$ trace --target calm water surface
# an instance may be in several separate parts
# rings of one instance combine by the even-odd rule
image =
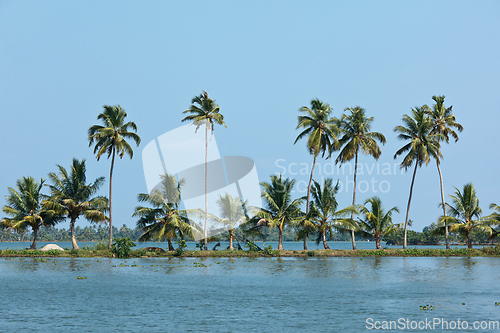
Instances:
[[[471,323],[469,331],[461,328],[460,332],[479,332],[471,328],[475,320],[500,320],[500,307],[494,305],[500,301],[498,286],[500,281],[500,258],[399,258],[171,258],[144,258],[127,260],[104,258],[52,258],[47,262],[37,262],[31,258],[0,258],[0,331],[79,332],[114,331],[137,332],[247,332],[366,332],[366,319],[423,321],[441,318],[448,321],[465,320]],[[432,311],[422,311],[419,306],[429,304],[436,308]],[[76,279],[80,276],[88,279]]]

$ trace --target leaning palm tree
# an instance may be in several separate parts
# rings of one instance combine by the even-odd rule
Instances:
[[[199,231],[189,223],[188,213],[193,213],[202,214],[197,210],[179,210],[179,206],[181,199],[181,188],[185,183],[185,179],[176,180],[175,175],[166,174],[160,176],[161,178],[160,188],[153,190],[150,194],[142,193],[138,195],[138,201],[148,203],[153,207],[148,207],[140,206],[136,207],[133,217],[138,217],[137,227],[143,230],[143,234],[139,238],[140,241],[155,240],[161,241],[168,240],[169,251],[173,251],[172,239],[176,237],[186,237],[193,238]]]
[[[216,224],[220,224],[227,228],[228,232],[229,246],[229,250],[233,250],[233,246],[234,232],[235,228],[236,228],[247,220],[244,210],[244,206],[247,202],[243,203],[240,198],[236,198],[227,193],[223,196],[219,195],[217,202],[218,207],[219,205],[221,217],[214,217]]]
[[[101,222],[106,221],[105,210],[107,210],[108,202],[106,198],[98,196],[94,196],[104,182],[104,177],[99,177],[92,183],[86,184],[86,171],[85,160],[80,161],[73,159],[69,172],[63,167],[58,164],[59,174],[53,173],[49,173],[49,177],[53,184],[49,186],[51,192],[51,196],[47,201],[47,206],[52,209],[59,212],[70,219],[70,224],[71,238],[73,249],[79,249],[75,237],[75,225],[76,221],[80,216],[84,216],[89,222]]]
[[[469,249],[472,249],[471,232],[474,229],[478,229],[487,232],[491,235],[493,230],[490,224],[495,222],[490,216],[481,218],[482,211],[479,205],[479,199],[477,198],[476,191],[472,183],[465,184],[462,193],[459,189],[455,188],[455,195],[450,195],[453,204],[446,204],[448,216],[441,216],[438,221],[440,226],[448,225],[451,232],[457,232],[467,239],[467,244]]]
[[[286,225],[298,223],[297,222],[304,217],[300,208],[304,198],[299,198],[292,201],[291,196],[295,180],[287,178],[283,180],[282,175],[278,176],[272,174],[271,178],[271,182],[262,182],[261,185],[263,188],[262,193],[262,197],[264,201],[264,208],[262,208],[257,212],[256,216],[259,220],[258,225],[265,225],[272,228],[278,228],[279,236],[278,250],[283,250],[282,239],[282,234]]]
[[[314,181],[311,192],[312,196],[312,200],[310,204],[310,208],[305,220],[312,224],[313,228],[318,231],[318,236],[316,240],[316,244],[323,243],[324,249],[330,249],[327,243],[327,233],[332,236],[333,230],[350,230],[354,229],[354,220],[346,218],[351,214],[358,214],[357,209],[352,205],[340,210],[337,210],[338,204],[336,197],[339,190],[338,180],[334,187],[331,177],[324,180],[323,187],[318,182]]]
[[[359,152],[369,155],[378,160],[381,154],[381,150],[376,141],[378,141],[385,145],[386,140],[383,134],[376,132],[370,132],[374,117],[367,117],[364,109],[358,106],[353,108],[346,108],[343,112],[350,112],[342,115],[338,126],[342,134],[340,141],[339,139],[340,146],[343,146],[335,163],[344,163],[354,159],[354,177],[353,200],[352,204],[354,207],[356,200],[357,174],[358,158]],[[356,250],[354,230],[351,230],[351,236],[353,249]],[[354,215],[351,215],[351,220],[354,220]]]
[[[138,147],[142,139],[135,133],[137,129],[135,122],[125,122],[125,118],[128,114],[122,109],[120,105],[116,106],[110,106],[104,105],[104,112],[99,114],[97,119],[102,121],[104,125],[97,125],[91,126],[88,130],[89,147],[95,143],[94,152],[98,161],[102,155],[106,153],[108,160],[111,156],[111,162],[109,184],[109,248],[111,249],[113,240],[112,227],[112,180],[115,157],[116,153],[121,159],[126,154],[132,159],[133,155],[133,151],[126,139],[132,139]],[[133,132],[129,131],[129,128],[133,130]]]
[[[9,195],[6,196],[7,205],[3,206],[2,211],[9,216],[0,221],[0,228],[5,229],[15,230],[19,232],[24,232],[29,226],[33,232],[33,241],[29,249],[36,249],[37,239],[39,229],[43,226],[51,226],[59,222],[62,218],[54,211],[42,203],[47,198],[41,192],[44,182],[43,178],[40,183],[31,177],[24,177],[16,181],[16,189],[9,187],[8,189]]]
[[[407,207],[404,229],[404,235],[403,248],[406,249],[407,245],[407,230],[409,218],[409,213],[412,194],[417,168],[428,164],[432,158],[438,159],[442,156],[439,147],[439,141],[443,135],[439,133],[432,133],[433,127],[433,123],[426,113],[427,109],[425,106],[420,108],[418,107],[412,109],[412,116],[405,114],[402,119],[404,126],[396,126],[394,130],[398,135],[398,139],[406,141],[410,141],[395,153],[394,160],[400,155],[406,153],[400,166],[406,170],[414,164],[416,165],[413,173]]]
[[[455,140],[456,143],[459,139],[457,133],[452,129],[455,129],[461,132],[463,129],[462,125],[456,122],[455,116],[452,112],[452,106],[445,108],[444,103],[445,95],[441,96],[433,96],[432,99],[436,102],[431,110],[430,108],[426,111],[433,122],[433,128],[432,133],[439,133],[443,135],[442,140],[448,143],[450,134]],[[440,167],[440,161],[437,157],[436,161],[440,182],[441,196],[443,212],[443,216],[446,216],[443,179]],[[445,224],[445,235],[446,249],[449,249],[449,234],[447,226]]]
[[[393,207],[386,212],[384,210],[380,198],[376,197],[373,197],[366,200],[360,210],[364,218],[359,220],[359,226],[358,233],[365,237],[371,237],[375,240],[377,249],[381,249],[381,239],[386,235],[388,235],[398,230],[403,224],[393,224],[392,217],[393,212],[399,213],[398,207]],[[368,203],[372,207],[366,207]]]
[[[318,155],[321,153],[323,158],[328,150],[327,160],[331,155],[332,151],[338,149],[338,142],[337,137],[338,133],[338,129],[335,123],[337,120],[331,116],[332,110],[329,105],[314,98],[311,102],[311,108],[304,106],[298,110],[306,115],[298,116],[298,122],[297,129],[303,128],[304,129],[297,137],[294,144],[300,139],[307,136],[307,148],[310,154],[313,155],[313,164],[311,169],[311,173],[308,185],[306,207],[306,214],[309,212],[310,194],[314,171]],[[307,237],[304,233],[304,250],[307,250]]]
[[[214,124],[222,125],[226,126],[223,119],[224,118],[220,111],[219,105],[215,104],[215,100],[209,98],[207,92],[203,91],[203,93],[193,98],[191,102],[192,104],[188,110],[183,111],[183,113],[190,113],[186,117],[182,119],[182,122],[187,121],[192,121],[196,126],[196,132],[200,126],[205,125],[205,212],[204,235],[204,244],[205,250],[207,250],[208,228],[207,222],[208,220],[208,131],[211,130],[212,135],[214,130]]]

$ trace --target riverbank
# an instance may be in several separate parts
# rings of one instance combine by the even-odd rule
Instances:
[[[130,258],[145,258],[152,257],[156,258],[165,257],[187,257],[204,258],[211,257],[215,258],[220,257],[465,257],[495,257],[500,256],[500,246],[494,247],[484,247],[480,249],[472,249],[460,248],[445,250],[447,249],[422,249],[412,248],[408,249],[356,250],[319,250],[301,251],[275,250],[266,248],[262,251],[234,250],[202,251],[149,251],[145,249],[132,250],[130,254]],[[104,257],[113,258],[118,257],[110,251],[106,250],[97,250],[87,249],[62,251],[52,250],[46,252],[39,250],[17,250],[8,249],[4,250],[0,250],[0,257],[83,257]]]

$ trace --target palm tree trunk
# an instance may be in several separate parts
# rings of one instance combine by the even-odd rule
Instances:
[[[76,220],[72,217],[70,222],[70,226],[71,238],[73,249],[74,249],[78,250],[79,248],[76,241],[74,229],[75,229],[75,224]]]
[[[233,229],[230,229],[229,232],[229,239],[230,243],[229,250],[233,250]]]
[[[408,201],[406,217],[405,221],[404,232],[403,249],[406,249],[407,247],[407,229],[409,218],[409,213],[411,200],[415,177],[418,166],[418,159],[414,162],[416,162],[414,171],[410,188],[409,198]]]
[[[314,156],[312,168],[308,186],[307,195],[306,210],[306,214],[308,214],[309,210],[310,198],[310,194],[313,177],[314,170],[316,162],[317,156],[319,154],[315,154]],[[307,234],[304,234],[303,243],[304,241],[304,250],[308,250],[307,243]]]
[[[38,226],[33,228],[33,241],[30,247],[31,250],[36,250],[37,238],[38,230]]]
[[[282,239],[282,229],[279,229],[279,239],[278,250],[283,250]]]
[[[357,181],[357,176],[358,156],[358,150],[356,150],[355,157],[355,162],[354,179],[353,198],[353,207],[355,204],[356,195]],[[351,230],[351,234],[352,244],[353,250],[356,250],[355,234],[353,229]],[[354,212],[352,212],[351,215],[351,220],[354,220]]]
[[[325,250],[329,250],[330,249],[327,243],[326,238],[326,230],[323,230],[322,233],[322,237],[323,245]]]
[[[446,217],[446,211],[444,193],[444,188],[442,174],[440,169],[440,165],[439,160],[436,159],[437,167],[440,179],[441,196],[442,202],[443,212],[443,216]],[[446,249],[450,249],[449,242],[449,238],[448,225],[446,219],[445,221],[445,237]]]
[[[376,249],[378,249],[378,250],[382,249],[380,241],[381,241],[381,239],[380,235],[375,235],[374,238],[376,245]]]
[[[208,250],[207,240],[208,234],[207,226],[208,216],[208,129],[209,123],[207,119],[207,124],[205,130],[205,213],[204,234],[204,246],[205,250]]]
[[[113,143],[112,154],[112,160],[110,169],[110,173],[109,194],[109,229],[110,227],[109,234],[109,250],[111,250],[113,241],[113,229],[112,222],[112,178],[114,165],[115,157],[115,147]]]
[[[175,251],[175,250],[172,243],[171,238],[168,238],[167,241],[168,241],[168,245],[169,251]]]
[[[469,229],[467,232],[467,241],[468,249],[472,249],[473,248],[472,243],[471,236],[471,232]]]

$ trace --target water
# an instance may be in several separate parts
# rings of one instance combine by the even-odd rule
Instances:
[[[8,249],[20,250],[28,248],[31,246],[32,242],[0,242],[0,250]],[[136,246],[132,249],[137,249],[147,247],[159,247],[164,249],[168,249],[168,242],[135,242]],[[331,249],[346,250],[352,250],[352,243],[349,241],[332,241],[328,243]],[[284,250],[297,251],[303,250],[303,242],[283,242]],[[37,242],[37,250],[48,244],[56,244],[65,249],[71,249],[72,245],[71,242],[63,242],[54,241],[50,242]],[[361,241],[357,241],[356,244],[358,249],[376,249],[375,242]],[[271,245],[273,249],[278,249],[278,242],[256,242],[257,245],[262,248]],[[434,245],[430,246],[426,245],[412,245],[407,248],[437,248],[444,249],[445,245]],[[314,250],[323,249],[322,243],[316,245],[315,242],[308,242],[308,250]],[[94,247],[95,242],[78,242],[79,248],[88,247]],[[196,247],[197,242],[186,242],[187,246],[186,250],[197,250]],[[221,242],[221,246],[217,248],[218,250],[225,249],[229,246],[229,242]],[[393,246],[389,246],[382,242],[382,246],[386,248],[402,248],[402,245]],[[215,243],[209,243],[208,246],[210,250],[217,244]],[[465,248],[465,246],[451,246],[451,248]],[[243,243],[240,243],[241,247],[246,250]],[[483,246],[473,246],[476,248],[480,248]],[[235,248],[237,243],[233,243]],[[174,243],[174,247],[178,246]]]
[[[488,332],[489,330],[472,330],[473,321],[500,320],[500,307],[495,306],[495,302],[500,302],[500,292],[497,287],[500,281],[499,258],[470,258],[464,257],[442,258],[313,258],[144,258],[127,260],[104,258],[52,258],[47,262],[37,262],[32,258],[0,258],[0,330],[11,332],[26,331],[79,332],[113,331],[136,332],[187,332],[192,331],[215,332],[361,332],[366,330],[367,322],[407,320],[410,324],[442,318],[450,323],[459,320],[468,320],[469,329],[459,329],[460,332]],[[433,311],[420,310],[420,306],[429,304],[435,307]],[[448,332],[439,326],[435,330]],[[76,279],[80,276],[88,279]]]

